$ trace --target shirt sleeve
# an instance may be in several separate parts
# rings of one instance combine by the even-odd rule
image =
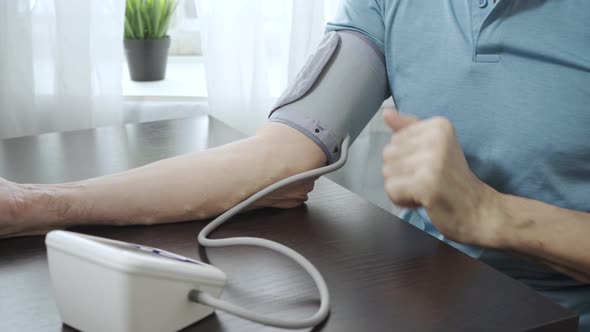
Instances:
[[[351,30],[356,31],[364,35],[372,41],[379,49],[384,54],[384,40],[385,30],[382,12],[383,7],[380,0],[341,0],[337,13],[334,19],[327,23],[326,32],[341,30]]]

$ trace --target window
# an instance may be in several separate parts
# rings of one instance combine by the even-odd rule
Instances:
[[[171,37],[170,55],[197,56],[202,55],[200,27],[197,10],[196,0],[179,0],[178,5],[175,13],[170,23],[169,34]]]

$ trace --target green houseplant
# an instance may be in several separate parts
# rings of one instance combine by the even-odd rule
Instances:
[[[125,38],[124,43],[131,79],[135,81],[152,81],[163,80],[165,77],[167,60],[167,55],[170,44],[170,38],[167,34],[170,19],[177,5],[177,0],[126,0],[125,23]]]

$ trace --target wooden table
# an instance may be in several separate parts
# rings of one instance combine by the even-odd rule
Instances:
[[[216,237],[247,235],[264,237],[288,245],[310,259],[324,275],[331,292],[332,307],[329,321],[313,331],[577,331],[577,316],[542,297],[532,290],[416,229],[327,179],[320,179],[306,206],[288,210],[266,209],[241,215],[217,232]],[[19,182],[50,183],[77,180],[124,170],[178,154],[202,150],[241,138],[241,134],[207,115],[193,118],[36,136],[0,141],[0,176]],[[200,250],[195,237],[207,221],[196,221],[168,225],[116,227],[77,227],[75,231],[158,247],[197,259],[206,259],[227,273],[230,279],[222,297],[260,312],[293,318],[307,316],[317,309],[318,297],[312,281],[296,266],[284,257],[258,248],[236,248]],[[0,240],[0,331],[72,331],[61,323],[54,300],[48,275],[44,238],[39,236]],[[274,330],[220,312],[189,327],[185,331],[269,331]]]

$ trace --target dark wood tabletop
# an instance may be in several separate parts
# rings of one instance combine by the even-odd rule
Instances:
[[[534,291],[420,231],[327,179],[321,178],[306,205],[290,210],[267,209],[246,213],[235,218],[215,233],[213,237],[258,236],[286,244],[308,258],[324,276],[330,289],[332,306],[328,322],[313,331],[577,331],[577,316],[539,295]],[[202,150],[239,139],[244,135],[205,115],[192,118],[28,137],[0,141],[0,176],[17,182],[34,183],[52,183],[77,180],[124,170],[175,155]],[[313,283],[301,269],[286,258],[265,250],[247,247],[200,250],[197,244],[197,234],[208,221],[196,221],[168,225],[113,227],[76,227],[75,231],[157,247],[190,257],[209,261],[226,272],[229,279],[222,298],[259,312],[294,318],[307,316],[317,309],[318,295]],[[0,331],[72,331],[61,323],[54,299],[48,274],[44,236],[0,239]],[[271,331],[275,330],[219,312],[185,329],[187,331]]]

